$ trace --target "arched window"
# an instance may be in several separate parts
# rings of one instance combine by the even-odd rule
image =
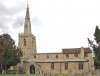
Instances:
[[[54,70],[54,63],[51,63],[51,70]]]
[[[83,63],[79,63],[79,70],[83,70]]]
[[[24,46],[26,46],[26,39],[24,37]]]
[[[65,70],[68,70],[68,63],[65,63]]]

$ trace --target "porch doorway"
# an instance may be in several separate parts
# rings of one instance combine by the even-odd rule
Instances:
[[[30,68],[30,74],[35,74],[35,69],[34,65],[31,65]]]

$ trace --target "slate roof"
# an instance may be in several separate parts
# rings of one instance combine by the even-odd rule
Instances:
[[[81,48],[71,48],[69,49],[62,49],[62,52],[65,53],[71,54],[74,53],[80,53],[81,52]],[[91,53],[92,52],[90,48],[83,48],[85,53]]]
[[[72,59],[42,59],[44,60],[36,59],[26,60],[26,62],[42,62],[40,63],[45,62],[74,62],[72,61],[77,62],[85,62],[89,60],[85,59],[74,58]]]

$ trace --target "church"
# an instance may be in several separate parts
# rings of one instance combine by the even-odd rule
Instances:
[[[21,50],[23,52],[23,56],[21,60],[20,66],[22,69],[24,73],[29,74],[39,74],[46,73],[55,74],[59,73],[72,74],[88,73],[88,72],[93,70],[94,66],[94,59],[92,54],[92,50],[88,47],[84,48],[85,47],[77,48],[67,48],[69,49],[65,48],[61,50],[63,51],[59,53],[37,53],[36,44],[36,37],[32,34],[31,29],[30,14],[29,10],[29,6],[27,5],[25,20],[24,29],[24,33],[19,33],[18,36],[19,40],[18,38],[18,46]]]

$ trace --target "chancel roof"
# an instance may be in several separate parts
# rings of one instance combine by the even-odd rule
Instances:
[[[83,48],[83,49],[85,53],[91,53],[92,52],[90,48],[84,48],[83,47],[81,48],[74,48],[66,49],[62,49],[62,52],[65,53],[70,53],[68,54],[76,53],[80,53],[81,51],[81,49]]]

